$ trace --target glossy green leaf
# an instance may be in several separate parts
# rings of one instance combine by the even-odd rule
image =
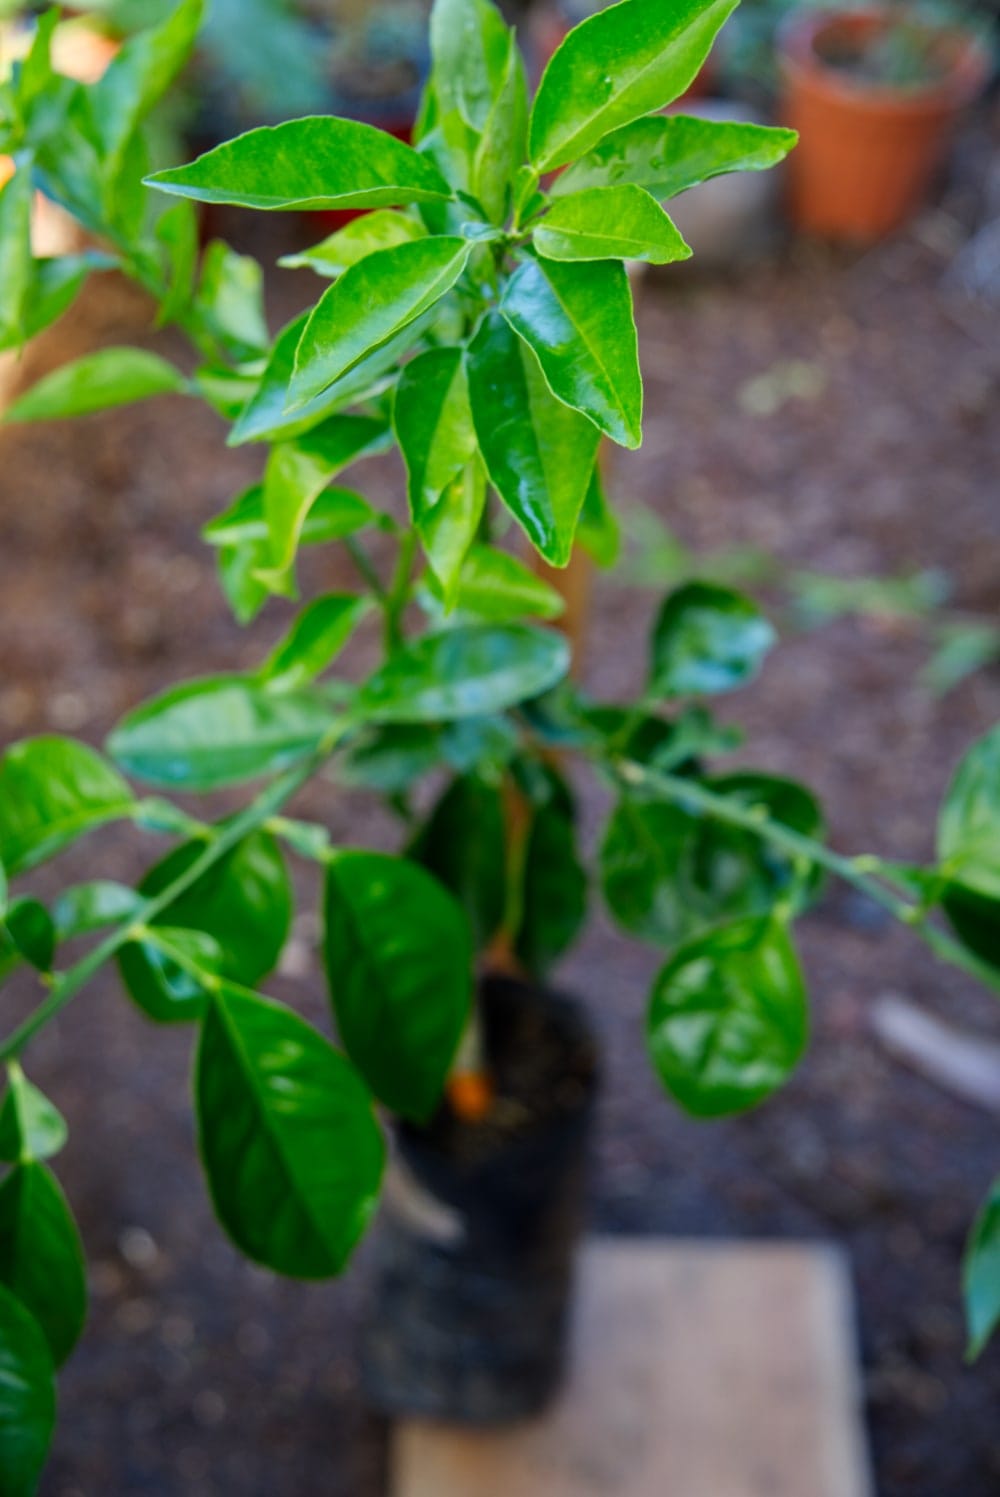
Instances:
[[[352,462],[382,445],[384,429],[379,422],[363,416],[337,415],[313,431],[295,439],[278,444],[272,449],[265,473],[262,502],[270,540],[270,563],[258,573],[260,580],[273,591],[294,597],[297,591],[294,573],[295,555],[310,511],[333,478]]]
[[[661,971],[653,988],[647,1023],[647,1043],[653,1066],[665,1087],[685,1110],[697,1117],[718,1117],[740,1112],[764,1100],[786,1080],[806,1049],[808,1026],[806,996],[798,961],[786,927],[768,919],[751,919],[716,928],[681,947]]]
[[[320,698],[308,693],[273,694],[244,676],[219,676],[184,683],[142,705],[123,719],[108,739],[108,751],[126,771],[152,784],[204,792],[277,772],[313,754],[333,724],[331,709]]]
[[[202,973],[215,974],[250,987],[275,968],[291,927],[293,896],[281,849],[271,835],[259,832],[246,838],[180,895],[154,924],[151,939],[138,941],[123,949],[119,964],[128,992],[149,1016],[160,1022],[185,1021],[201,1014],[211,983],[205,983]],[[204,844],[196,840],[179,846],[147,873],[139,888],[146,898],[156,896],[186,872],[204,850]]]
[[[407,468],[410,511],[418,530],[446,489],[462,474],[477,450],[462,349],[443,347],[426,351],[407,364],[400,375],[394,407],[394,429]]]
[[[556,199],[585,189],[632,184],[643,188],[659,201],[669,199],[700,183],[723,174],[768,169],[780,162],[796,144],[796,132],[787,129],[711,120],[670,113],[639,119],[610,134],[585,156],[567,168],[553,183],[550,192]]]
[[[533,231],[533,242],[539,254],[549,260],[580,261],[625,259],[656,264],[664,264],[689,258],[692,250],[655,199],[639,186],[623,185],[612,187],[593,187],[558,199]]]
[[[464,562],[452,600],[456,609],[496,622],[516,622],[526,617],[535,617],[549,620],[560,617],[566,606],[560,594],[514,555],[483,545],[472,545]],[[442,593],[431,586],[438,596]]]
[[[470,923],[476,950],[484,949],[501,924],[506,907],[506,826],[502,796],[499,786],[471,773],[455,778],[438,799],[407,850],[408,856],[426,868],[457,899]]]
[[[45,1463],[55,1424],[56,1400],[52,1357],[43,1332],[35,1319],[16,1297],[0,1286],[0,1497],[35,1497],[38,1481]]]
[[[330,593],[316,598],[300,612],[288,633],[258,671],[258,678],[273,691],[296,690],[307,685],[330,666],[370,607],[369,599],[352,594]]]
[[[435,0],[430,23],[430,39],[434,70],[434,86],[439,115],[455,110],[466,124],[483,132],[503,85],[510,35],[496,7],[487,0]]]
[[[487,497],[485,474],[477,457],[449,484],[433,507],[424,509],[416,526],[430,569],[432,584],[439,592],[446,610],[450,610],[454,604],[462,570],[473,543],[480,530]]]
[[[186,165],[162,171],[147,179],[150,185],[166,192],[210,203],[235,205],[263,210],[316,210],[377,208],[448,199],[452,192],[431,162],[402,142],[366,123],[323,115],[258,128],[218,146]]]
[[[515,954],[528,972],[542,978],[577,938],[586,918],[587,880],[577,845],[575,804],[567,785],[551,769],[547,775],[547,794],[533,810],[523,854],[523,880],[520,896],[520,914],[515,941]]]
[[[15,348],[22,341],[30,340],[59,319],[73,303],[91,272],[110,269],[116,262],[109,256],[90,251],[80,254],[41,258],[33,261],[20,327],[6,325],[6,320],[0,316],[0,352]],[[9,303],[5,294],[4,302]]]
[[[352,850],[336,853],[329,864],[326,883],[324,957],[338,1029],[347,1052],[377,1097],[394,1111],[415,1122],[426,1122],[437,1106],[469,1013],[472,990],[472,949],[468,923],[459,904],[435,878],[415,863],[383,854]]]
[[[87,1299],[83,1253],[76,1225],[61,1189],[48,1168],[34,1161],[18,1162],[0,1183],[0,1283],[13,1293],[38,1322],[48,1342],[55,1365],[61,1364],[73,1349],[86,1321]]]
[[[270,563],[270,548],[268,540],[250,540],[220,547],[217,553],[217,564],[220,584],[235,618],[244,625],[252,621],[272,596],[271,592],[259,579],[259,572]]]
[[[0,1110],[0,1160],[9,1163],[31,1160],[44,1161],[61,1151],[67,1141],[68,1131],[64,1118],[43,1093],[28,1080],[17,1062],[8,1062],[8,1083]]]
[[[212,999],[203,1021],[195,1071],[195,1095],[200,1153],[217,1217],[242,1253],[276,1272],[303,1279],[320,1279],[338,1274],[345,1267],[375,1209],[384,1163],[384,1146],[367,1091],[350,1063],[322,1036],[290,1009],[226,984]]]
[[[600,856],[602,882],[609,909],[623,928],[642,939],[672,948],[712,925],[735,919],[766,915],[779,902],[791,900],[797,909],[806,906],[818,883],[813,868],[799,868],[754,833],[700,818],[666,802],[627,797],[618,804],[607,825]],[[823,835],[822,815],[813,796],[799,784],[767,775],[743,772],[708,781],[709,788],[746,806],[759,808],[768,818],[816,840]]]
[[[525,259],[508,281],[499,307],[504,317],[535,353],[552,392],[567,405],[585,414],[599,429],[619,444],[632,449],[641,445],[643,396],[631,292],[624,266],[610,262],[570,263]]]
[[[40,972],[47,973],[52,971],[56,946],[56,932],[49,910],[35,898],[21,897],[11,901],[0,927],[0,982],[24,961]]]
[[[325,293],[307,320],[295,357],[295,365],[287,399],[287,411],[295,413],[406,329],[440,301],[460,278],[468,263],[472,243],[456,236],[438,236],[406,243],[376,253],[348,269]]]
[[[576,527],[593,471],[600,434],[592,422],[554,398],[533,352],[495,312],[486,317],[469,351],[469,390],[477,438],[491,480],[506,505],[540,553],[555,566],[566,566],[571,554]]]
[[[285,268],[307,268],[324,277],[335,278],[373,252],[427,237],[427,230],[420,221],[405,214],[387,209],[380,209],[360,216],[309,249],[281,257],[278,263]]]
[[[965,888],[994,900],[1000,899],[1000,724],[975,743],[962,760],[949,788],[941,810],[938,828],[938,854],[947,875]]]
[[[528,93],[523,61],[514,34],[509,33],[502,75],[482,128],[472,162],[470,185],[473,196],[478,200],[492,223],[504,225],[510,205],[512,177],[525,160],[527,140]]]
[[[239,363],[257,359],[269,351],[271,340],[265,317],[263,271],[259,262],[251,256],[238,254],[222,241],[215,240],[208,245],[204,254],[200,281],[195,302],[199,315],[211,330],[217,343],[227,358]]]
[[[116,175],[114,169],[124,158],[137,126],[162,97],[190,55],[204,14],[204,0],[183,0],[159,26],[140,32],[125,42],[98,82],[88,90],[91,119],[106,167],[106,179],[110,186]]]
[[[118,968],[125,990],[147,1017],[158,1023],[191,1022],[201,1017],[217,983],[223,955],[218,941],[203,932],[168,926],[158,926],[146,936],[123,945],[118,955]]]
[[[229,445],[236,446],[254,442],[292,439],[312,430],[337,411],[368,393],[387,377],[387,372],[421,335],[424,324],[420,319],[334,384],[292,414],[285,410],[296,354],[309,314],[305,313],[292,322],[279,334],[257,390],[242,410],[229,436]],[[387,438],[392,434],[386,427]]]
[[[607,499],[599,467],[596,465],[580,516],[577,533],[578,543],[591,557],[599,567],[607,569],[615,565],[619,557],[621,549],[621,527]]]
[[[355,491],[330,486],[322,491],[309,510],[299,535],[299,545],[310,545],[338,541],[381,522],[380,517],[364,497]],[[202,538],[211,546],[224,547],[251,542],[269,542],[270,533],[265,515],[263,485],[255,485],[246,491],[225,511],[207,524],[202,531]],[[373,437],[373,443],[362,450],[366,456],[379,439]]]
[[[963,1271],[963,1285],[970,1359],[979,1356],[1000,1324],[1000,1178],[994,1184],[974,1224],[966,1250]]]
[[[155,237],[162,250],[167,284],[166,294],[161,298],[157,321],[158,326],[164,326],[181,316],[194,295],[199,252],[199,225],[196,211],[191,203],[179,200],[159,215],[155,227]]]
[[[706,582],[691,582],[669,594],[657,617],[652,636],[650,692],[668,697],[715,694],[732,690],[754,679],[775,641],[774,629],[750,599],[728,587]]]
[[[122,923],[134,915],[141,901],[135,890],[111,881],[99,880],[70,887],[61,893],[53,908],[53,920],[60,940],[68,940]]]
[[[428,724],[391,724],[368,730],[363,736],[347,745],[335,761],[334,770],[339,784],[375,790],[389,796],[407,792],[416,781],[440,766],[440,729]]]
[[[104,349],[71,362],[44,377],[9,407],[3,418],[8,423],[44,421],[62,419],[138,402],[156,395],[187,392],[187,382],[179,371],[160,357],[139,349],[121,347]]]
[[[570,649],[563,637],[551,631],[524,625],[490,626],[470,625],[423,636],[396,652],[362,689],[359,706],[374,721],[406,723],[472,717],[503,711],[550,688],[567,673]]]
[[[67,738],[48,736],[15,742],[0,758],[0,859],[10,875],[26,870],[59,852],[87,831],[106,822],[131,815],[134,804],[131,792],[118,773],[89,746]]]
[[[15,170],[0,190],[0,339],[6,345],[15,346],[27,337],[26,314],[33,270],[31,247],[31,214],[34,197],[31,157],[25,153],[15,158]]]
[[[536,96],[530,123],[531,160],[540,172],[579,158],[613,130],[666,106],[686,91],[703,64],[720,27],[735,8],[737,0],[676,0],[668,6],[660,0],[626,0],[586,20],[569,34],[548,63]]]

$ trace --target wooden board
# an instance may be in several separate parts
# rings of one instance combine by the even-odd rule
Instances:
[[[562,1399],[543,1419],[503,1432],[471,1432],[405,1420],[393,1432],[391,1497],[736,1497],[872,1497],[860,1412],[851,1296],[844,1262],[836,1250],[822,1246],[597,1239],[585,1246],[580,1266],[571,1378]]]

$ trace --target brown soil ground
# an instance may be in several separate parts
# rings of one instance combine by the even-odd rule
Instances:
[[[1000,1163],[999,1121],[893,1063],[873,1036],[869,1014],[879,994],[899,993],[972,1032],[1000,1036],[998,1007],[851,893],[833,889],[800,933],[816,1015],[812,1048],[792,1086],[750,1118],[706,1127],[686,1120],[660,1096],[642,1055],[640,1020],[656,957],[622,940],[601,917],[559,977],[586,1000],[609,1054],[591,1209],[594,1226],[614,1232],[833,1239],[850,1255],[856,1283],[871,1434],[882,1497],[987,1497],[1000,1491],[1000,1345],[973,1368],[963,1366],[957,1278],[965,1228]],[[998,315],[947,303],[938,285],[956,224],[939,212],[901,239],[861,258],[799,248],[727,282],[678,277],[651,285],[641,314],[650,430],[644,450],[616,464],[616,491],[652,507],[693,547],[766,546],[791,563],[848,575],[944,567],[963,606],[996,613],[1000,604]],[[352,1340],[366,1263],[339,1284],[310,1288],[279,1282],[241,1263],[214,1225],[197,1173],[188,1098],[189,1031],[151,1029],[106,973],[32,1049],[30,1070],[66,1110],[73,1136],[58,1169],[80,1218],[92,1269],[93,1309],[84,1341],[62,1378],[62,1419],[44,1497],[378,1497],[383,1477],[382,1432],[365,1411],[355,1381]],[[282,629],[276,612],[242,635],[229,618],[196,530],[257,471],[254,452],[227,453],[214,417],[175,398],[71,425],[4,432],[0,564],[5,649],[0,681],[0,739],[60,730],[98,742],[125,709],[177,678],[250,664]],[[914,683],[926,652],[912,629],[848,622],[788,639],[757,686],[732,704],[751,732],[742,760],[808,779],[824,797],[836,846],[916,858],[930,855],[935,808],[962,747],[1000,718],[1000,674],[984,672],[941,701]],[[603,581],[596,596],[587,677],[596,692],[624,695],[641,672],[639,640],[656,594]],[[28,361],[25,379],[83,349],[145,335],[145,308],[113,281],[104,281]],[[152,854],[133,835],[114,833],[64,858],[58,878],[137,873]],[[814,367],[816,392],[764,417],[747,409],[746,384],[792,359]],[[392,826],[375,805],[318,789],[302,801],[343,837],[390,839]],[[322,997],[308,916],[297,929],[287,973],[270,988],[322,1021]],[[375,498],[399,493],[397,470],[385,463],[358,476]],[[287,315],[306,290],[293,276],[274,285],[274,317]],[[601,794],[584,789],[588,836],[600,826]]]

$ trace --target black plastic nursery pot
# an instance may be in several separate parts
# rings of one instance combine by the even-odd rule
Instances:
[[[540,1413],[558,1389],[563,1375],[574,1256],[583,1218],[588,1142],[597,1082],[596,1045],[576,1003],[506,978],[491,977],[481,988],[486,1048],[498,1094],[490,1116],[480,1124],[461,1123],[445,1106],[426,1131],[403,1125],[398,1131],[396,1155],[376,1236],[375,1282],[362,1345],[362,1375],[368,1398],[377,1409],[476,1425],[499,1425]]]

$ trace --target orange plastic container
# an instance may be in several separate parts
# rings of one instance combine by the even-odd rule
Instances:
[[[952,126],[962,110],[983,90],[992,70],[992,58],[976,37],[957,30],[943,30],[934,50],[941,74],[931,83],[906,89],[870,84],[822,60],[833,48],[854,46],[894,23],[888,11],[801,14],[792,17],[781,37],[781,62],[783,81],[781,120],[800,132],[800,143],[789,159],[790,212],[797,228],[833,239],[863,243],[876,241],[900,226],[919,207],[944,156]]]

